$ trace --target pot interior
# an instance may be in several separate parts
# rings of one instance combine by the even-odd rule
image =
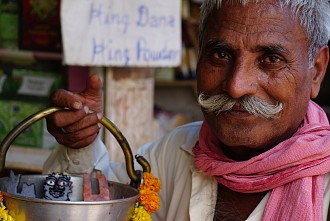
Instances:
[[[5,196],[8,196],[23,200],[44,201],[45,190],[44,187],[47,175],[15,175],[14,176],[12,172],[9,177],[0,178],[0,191],[2,191]],[[110,181],[108,181],[108,185],[110,193],[110,200],[106,201],[99,201],[104,203],[109,202],[118,202],[127,200],[129,201],[137,199],[139,194],[138,190],[128,185]],[[59,202],[64,201],[67,203],[73,202],[90,203],[97,203],[95,201],[91,202],[83,201],[83,178],[78,176],[71,176],[70,180],[72,183],[72,192],[68,194],[69,198],[69,201],[63,200],[57,200],[51,202]],[[97,180],[93,178],[92,184],[93,194],[98,194],[98,189]]]

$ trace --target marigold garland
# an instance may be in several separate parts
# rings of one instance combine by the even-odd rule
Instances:
[[[131,219],[133,221],[152,221],[151,216],[144,208],[143,206],[139,206],[135,208],[134,213]]]
[[[14,221],[13,217],[8,214],[8,210],[6,208],[3,203],[3,196],[1,192],[0,193],[0,221]]]
[[[160,207],[160,200],[159,196],[157,192],[159,192],[161,187],[161,184],[159,179],[154,177],[151,173],[145,172],[143,175],[143,182],[138,189],[140,194],[138,201],[138,206],[135,208],[134,213],[131,219],[133,221],[151,221],[151,213],[153,213],[157,211]]]

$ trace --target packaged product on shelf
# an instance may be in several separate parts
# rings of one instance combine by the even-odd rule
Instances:
[[[10,100],[0,100],[1,113],[0,114],[0,140],[4,139],[5,137],[16,125],[29,116],[45,107],[45,105],[41,103],[26,102],[22,101]],[[54,147],[56,143],[55,139],[51,137],[46,128],[46,124],[44,118],[29,127],[18,136],[16,138],[13,143],[13,145],[29,147],[46,149],[50,149]]]
[[[22,0],[20,5],[21,9],[20,17],[19,22],[20,31],[19,38],[19,49],[30,50],[42,51],[55,52],[61,52],[62,48],[61,38],[60,15],[60,0],[50,0],[46,1],[34,0]]]
[[[7,70],[3,69],[0,66],[0,98],[5,96],[8,95],[9,95],[10,89],[9,74]]]
[[[30,66],[16,65],[5,63],[0,63],[0,98],[8,99],[10,97],[11,99],[22,100],[33,98],[33,101],[44,102],[48,103],[50,94],[55,90],[59,88],[65,87],[66,79],[66,75],[64,70],[55,69],[50,66],[46,70],[38,66]]]
[[[9,104],[8,102],[1,99],[0,100],[0,143],[4,137],[8,134],[11,129],[11,126],[9,121],[10,117],[10,109]]]
[[[18,24],[19,14],[18,9],[19,5],[18,0],[1,0],[0,3],[0,48],[4,48],[17,49],[18,47]]]
[[[19,69],[13,69],[11,75],[12,88],[13,92],[13,97],[20,99],[30,97],[32,97],[37,100],[42,101],[48,101],[50,94],[55,90],[63,86],[63,79],[64,79],[62,75],[56,72],[44,71],[35,70]]]
[[[42,105],[34,103],[18,101],[8,101],[8,103],[10,111],[10,116],[9,121],[11,126],[11,130],[13,128],[28,116],[33,113],[41,109]],[[24,131],[23,130],[22,134],[15,139],[13,144],[17,145],[21,145],[33,147],[41,147],[42,145],[42,133],[43,135],[42,126],[42,122],[37,122],[31,126]]]

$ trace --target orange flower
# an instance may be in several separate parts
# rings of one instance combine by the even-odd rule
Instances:
[[[161,187],[160,179],[153,177],[154,176],[150,173],[145,172],[143,176],[143,180],[144,180],[142,185],[141,185],[139,189],[141,190],[144,189],[148,189],[155,192],[159,192]]]
[[[138,199],[138,205],[135,209],[134,213],[131,219],[131,221],[151,221],[151,217],[150,214],[156,212],[160,207],[160,199],[157,192],[159,192],[161,187],[161,184],[159,179],[154,177],[151,173],[145,172],[143,175],[143,182],[138,189],[139,189],[139,193],[140,195]]]
[[[160,181],[158,178],[152,177],[154,176],[150,173],[145,172],[143,175],[143,183],[140,185],[139,190],[140,196],[138,200],[139,204],[143,206],[145,210],[149,213],[153,213],[159,209],[160,207],[160,199],[157,193],[158,192],[160,191],[161,185]]]
[[[145,210],[150,213],[154,213],[155,212],[160,208],[160,199],[157,193],[156,192],[145,189],[141,190],[140,191],[140,196],[138,200],[139,203],[144,206]]]

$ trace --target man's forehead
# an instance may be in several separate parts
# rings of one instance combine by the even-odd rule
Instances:
[[[250,52],[265,52],[274,53],[287,54],[289,51],[283,44],[279,43],[272,43],[265,41],[266,42],[261,42],[259,45],[256,41],[256,44],[250,46],[248,49]],[[210,39],[212,40],[207,41],[206,46],[208,48],[220,48],[238,51],[242,49],[233,44],[225,40],[214,40]]]
[[[239,11],[247,11],[256,16],[257,15],[261,15],[266,14],[273,11],[282,11],[285,9],[289,9],[284,12],[289,15],[291,12],[289,7],[284,7],[280,4],[278,0],[272,0],[254,1],[250,0],[244,4],[240,3],[240,1],[224,1],[221,5],[221,6],[213,8],[215,10],[224,12],[230,9],[236,9]]]
[[[296,19],[292,19],[289,9],[283,9],[276,5],[265,2],[259,5],[260,4],[250,4],[246,6],[236,5],[227,5],[213,11],[210,17],[207,22],[212,25],[212,29],[218,27],[218,28],[231,30],[241,34],[249,34],[265,32],[284,32],[292,30],[293,26],[301,27],[300,22]]]
[[[283,50],[293,42],[302,41],[307,42],[305,32],[298,20],[292,18],[288,8],[283,9],[278,5],[271,4],[275,0],[268,0],[262,3],[252,3],[245,6],[229,4],[213,11],[207,22],[208,28],[205,29],[204,38],[202,39],[206,40],[205,44],[210,45],[209,42],[216,41],[223,45],[227,45],[234,50],[244,47],[249,50],[255,51],[279,49]],[[260,9],[259,5],[263,5],[263,9]],[[263,14],[259,12],[263,10]]]

